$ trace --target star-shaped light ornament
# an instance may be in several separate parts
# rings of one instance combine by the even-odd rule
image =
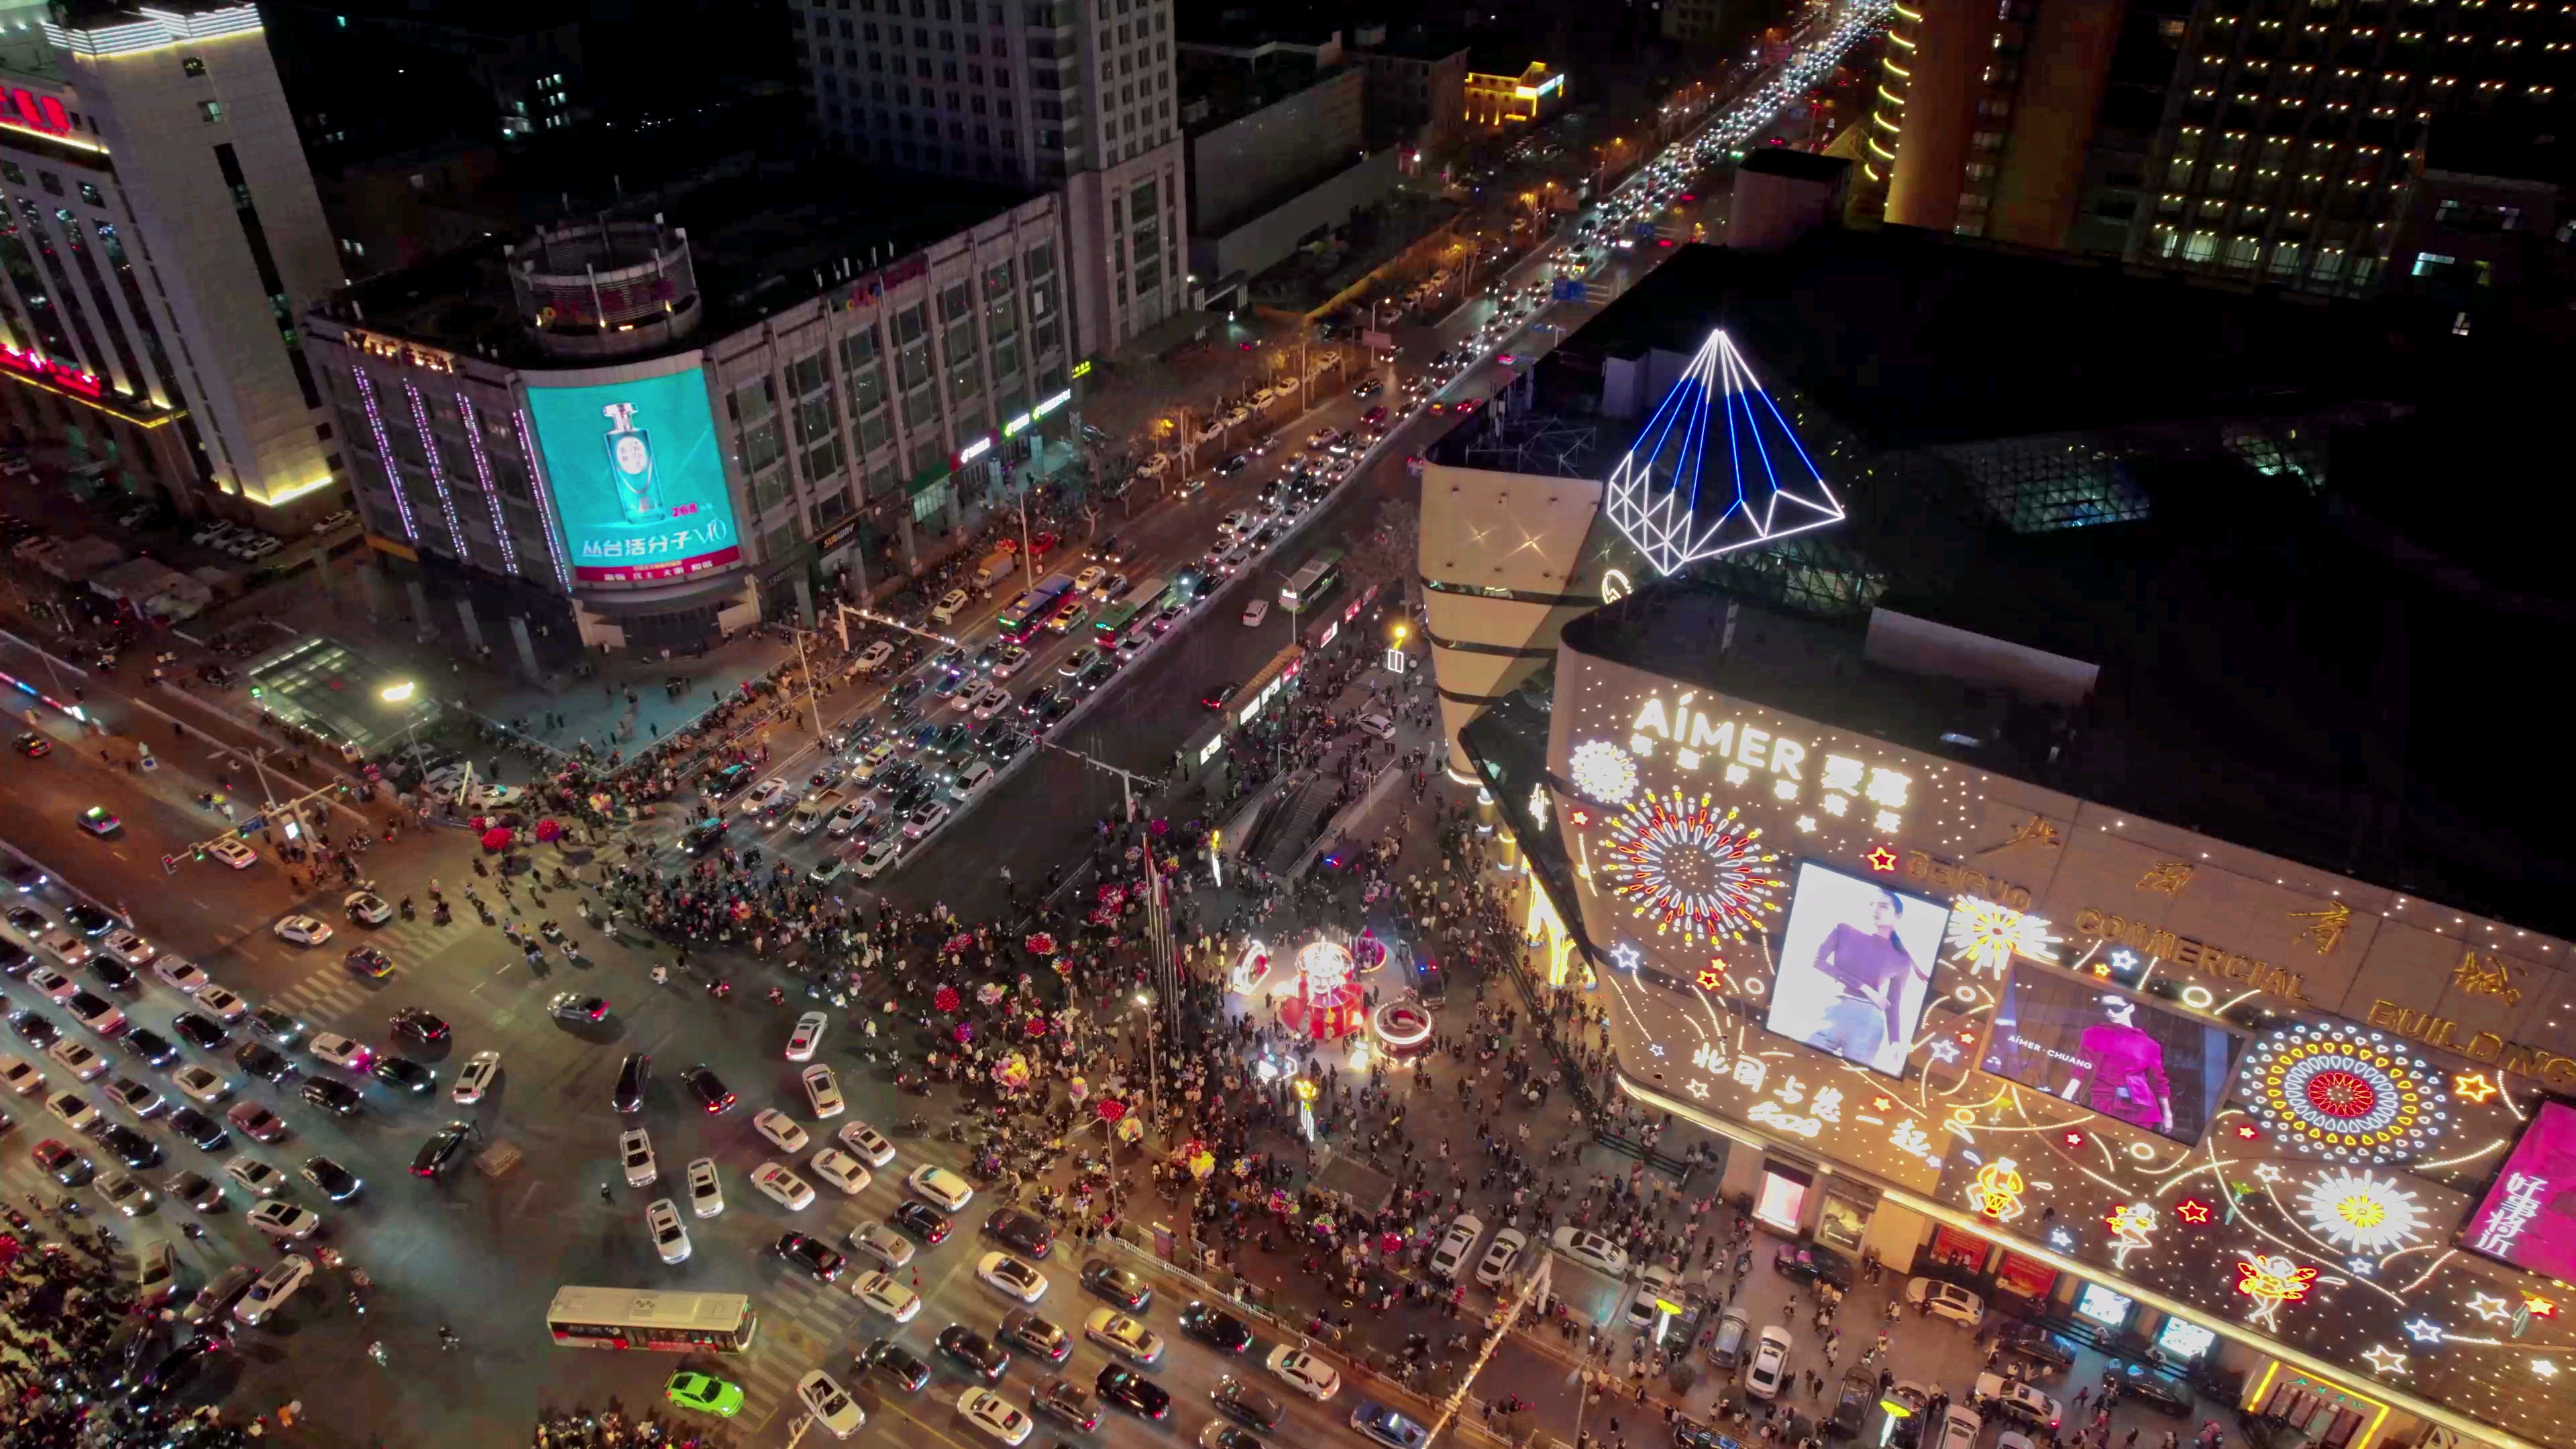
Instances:
[[[2365,1258],[2353,1257],[2346,1260],[2347,1270],[2357,1277],[2371,1277],[2375,1272],[2376,1264]]]
[[[2072,1251],[2075,1246],[2075,1237],[2066,1228],[2058,1228],[2051,1231],[2050,1239],[2053,1246],[2061,1250]]]
[[[1642,958],[1641,953],[1634,945],[1622,944],[1612,948],[1611,954],[1613,962],[1619,969],[1632,971],[1638,968]]]
[[[2268,1183],[2278,1183],[2284,1175],[2281,1169],[2275,1164],[2267,1162],[2258,1165],[2255,1169],[2255,1176],[2262,1181]]]
[[[2208,1205],[2195,1198],[2187,1198],[2177,1204],[2174,1211],[2176,1219],[2188,1225],[2204,1225],[2211,1220],[2212,1212]]]
[[[2512,1313],[2506,1299],[2482,1292],[2473,1296],[2469,1306],[2470,1310],[2489,1322],[2501,1322],[2510,1318]]]
[[[2403,1325],[2406,1332],[2418,1343],[2433,1344],[2441,1342],[2446,1335],[2443,1326],[2427,1318],[2420,1317]]]
[[[2386,1376],[2394,1376],[2405,1372],[2407,1365],[2406,1354],[2382,1345],[2375,1345],[2362,1355],[2374,1372]]]
[[[2525,1310],[2531,1317],[2541,1319],[2554,1319],[2560,1310],[2554,1300],[2525,1292],[2523,1296]]]
[[[1688,1084],[1687,1089],[1695,1099],[1706,1101],[1709,1095],[1709,1087],[1704,1080],[1695,1079]]]
[[[2464,1101],[2480,1104],[2496,1094],[2497,1088],[2482,1071],[2455,1075],[2453,1083],[2454,1093]]]
[[[1897,868],[1898,860],[1897,854],[1885,845],[1873,846],[1864,858],[1873,871],[1880,873],[1891,873]]]

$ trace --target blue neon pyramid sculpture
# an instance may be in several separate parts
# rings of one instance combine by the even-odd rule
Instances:
[[[1671,574],[1689,563],[1839,522],[1845,510],[1778,409],[1722,330],[1711,335],[1607,480],[1605,507],[1614,526],[1662,573]]]

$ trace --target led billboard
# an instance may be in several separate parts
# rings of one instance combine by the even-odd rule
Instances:
[[[2138,1001],[2122,993],[2028,967],[2017,970],[2004,990],[1981,1067],[1990,1073],[2083,1105],[2110,1118],[2187,1143],[2199,1140],[2223,1098],[2240,1043],[2235,1036],[2207,1022]]]
[[[2462,1235],[2462,1243],[2473,1251],[2563,1282],[2576,1279],[2576,1108],[2544,1099]]]
[[[1800,865],[1765,1022],[1767,1029],[1883,1074],[1900,1077],[1924,1006],[1948,919],[1947,906],[1812,862]]]
[[[733,564],[740,559],[739,538],[702,369],[694,367],[667,375],[607,384],[527,388],[530,413],[576,582],[625,583],[688,577]]]

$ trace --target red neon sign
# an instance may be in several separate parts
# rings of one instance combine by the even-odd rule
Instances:
[[[15,115],[7,118],[44,133],[62,136],[70,136],[73,129],[66,109],[60,99],[52,95],[38,96],[24,88],[18,88],[9,93],[10,108]]]
[[[93,398],[102,397],[104,384],[94,374],[64,366],[34,351],[24,351],[0,342],[0,365]]]

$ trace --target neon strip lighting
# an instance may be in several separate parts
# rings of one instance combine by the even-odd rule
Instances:
[[[1611,521],[1663,575],[1671,575],[1690,563],[1842,521],[1845,511],[1784,418],[1723,330],[1713,332],[1607,480],[1605,508]],[[1723,434],[1711,448],[1712,418],[1722,419]]]
[[[142,7],[141,20],[93,29],[69,29],[48,20],[40,24],[48,43],[87,58],[131,55],[181,43],[259,31],[263,25],[256,6],[244,5],[225,9],[186,13]]]
[[[352,366],[351,373],[360,395],[380,464],[384,470],[407,542],[416,546],[418,542],[417,526],[406,493],[404,483],[381,416],[373,380],[364,366]]]
[[[1923,18],[1921,14],[1910,10],[1900,4],[1890,6],[1894,13],[1903,19],[1917,23],[1921,22]]]
[[[1900,77],[1910,79],[1910,72],[1891,60],[1882,60],[1883,69]]]
[[[1865,138],[1868,145],[1881,159],[1891,163],[1896,159],[1895,153],[1887,150],[1879,145],[1875,137]]]
[[[505,520],[482,439],[479,414],[461,389],[454,397],[464,424],[469,451],[481,489],[488,507],[494,532],[502,552],[506,569],[515,576],[519,571],[514,542]]]
[[[109,155],[109,147],[86,136],[59,132],[27,125],[17,120],[0,117],[0,131],[12,132],[41,138],[47,142],[101,155]]]
[[[1865,162],[1863,168],[1865,176],[1872,182],[1877,182],[1885,179],[1884,174],[1880,172],[1874,167]]]
[[[1916,49],[1915,43],[1905,36],[1891,31],[1886,38],[1892,43],[1910,50]]]
[[[1896,122],[1890,121],[1883,113],[1873,113],[1871,119],[1874,124],[1893,135],[1901,135],[1901,128]]]
[[[431,480],[451,541],[451,554],[461,562],[471,564],[471,559],[463,540],[461,526],[445,476],[442,457],[430,425],[423,397],[416,385],[406,382],[405,387],[414,421],[428,465]]]
[[[327,473],[319,478],[272,493],[263,499],[255,500],[269,507],[277,507],[330,486],[334,479]]]
[[[1890,91],[1882,84],[1877,88],[1878,92],[1889,104],[1901,108],[1905,103],[1904,98],[1897,95]]]
[[[1039,403],[1032,410],[1032,416],[1039,419],[1047,416],[1070,401],[1073,394],[1069,389],[1061,391]]]
[[[539,507],[541,531],[562,590],[569,595],[572,590],[572,576],[566,550],[556,531],[556,514],[541,458],[532,442],[530,425],[524,408],[514,410],[513,418],[516,436]]]

